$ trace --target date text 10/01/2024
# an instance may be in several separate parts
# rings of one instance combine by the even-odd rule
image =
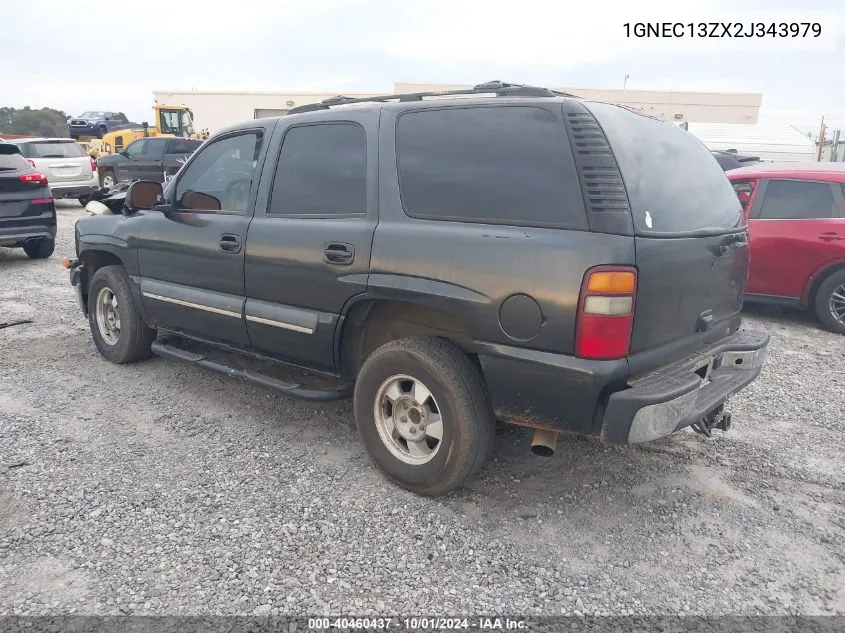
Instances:
[[[308,618],[308,628],[315,630],[380,630],[400,629],[413,630],[523,630],[527,628],[526,622],[522,620],[493,617],[459,618],[418,617],[402,618],[376,617],[368,618]]]
[[[819,38],[823,32],[820,22],[748,22],[700,22],[696,23],[666,22],[623,23],[626,38],[800,38]]]

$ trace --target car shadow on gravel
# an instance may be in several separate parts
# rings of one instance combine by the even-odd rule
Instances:
[[[769,323],[783,327],[789,326],[793,327],[798,325],[810,327],[822,331],[826,331],[815,316],[811,311],[799,308],[792,308],[759,303],[746,303],[743,307],[743,316],[749,316],[764,320]]]

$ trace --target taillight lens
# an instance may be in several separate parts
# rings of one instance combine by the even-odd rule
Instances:
[[[96,173],[97,171],[97,163],[95,158],[91,156],[90,161],[91,172]]]
[[[584,278],[579,299],[576,329],[575,354],[581,358],[607,360],[623,358],[629,354],[632,331],[637,281],[636,269],[632,267],[600,266],[588,270]]]
[[[36,172],[34,173],[26,174],[19,177],[20,181],[27,183],[30,183],[44,185],[48,185],[47,177],[40,173]]]

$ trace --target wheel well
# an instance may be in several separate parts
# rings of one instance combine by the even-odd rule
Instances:
[[[346,316],[341,334],[340,355],[340,366],[344,375],[351,376],[356,375],[360,367],[372,351],[390,341],[413,336],[431,336],[448,340],[467,353],[479,369],[481,369],[477,356],[468,351],[472,337],[464,325],[453,315],[438,309],[411,303],[410,302],[376,301],[364,301],[354,305]]]
[[[97,270],[105,266],[114,265],[123,266],[123,263],[117,255],[104,251],[84,251],[80,256],[80,260],[84,266],[85,273],[82,280],[82,294],[87,299],[87,293],[90,282]]]
[[[807,306],[811,308],[814,307],[815,303],[816,295],[820,286],[828,277],[837,272],[845,270],[845,263],[839,263],[831,266],[820,273],[813,282],[807,296]]]

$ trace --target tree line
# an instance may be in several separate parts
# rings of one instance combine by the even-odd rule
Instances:
[[[3,134],[28,135],[46,137],[68,137],[68,132],[67,122],[68,116],[65,112],[51,108],[34,109],[26,106],[21,109],[10,107],[0,107],[0,138]]]

